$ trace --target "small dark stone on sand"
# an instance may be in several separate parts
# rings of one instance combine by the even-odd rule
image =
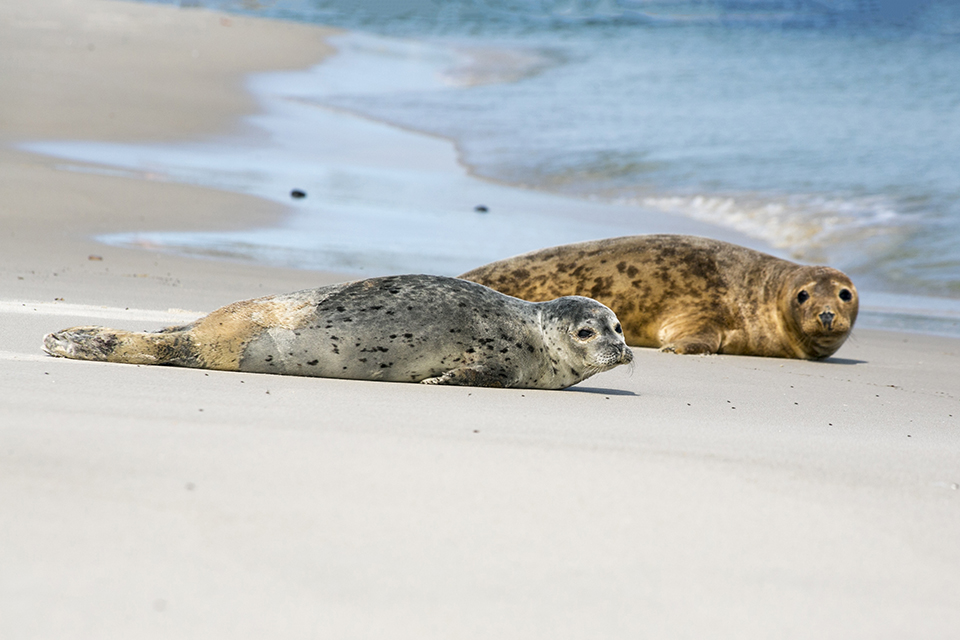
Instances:
[[[478,205],[473,208],[477,212],[484,213],[488,212],[488,207],[484,205]]]
[[[301,199],[305,197],[306,197],[306,193],[303,191],[299,189],[294,189],[290,192],[290,196],[295,199]]]

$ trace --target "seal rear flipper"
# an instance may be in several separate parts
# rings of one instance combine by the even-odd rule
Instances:
[[[52,356],[83,360],[108,361],[112,353],[119,341],[115,331],[100,326],[82,326],[48,334],[44,337],[43,346],[44,351]]]
[[[191,366],[189,357],[182,357],[186,352],[178,331],[167,330],[157,333],[142,333],[111,329],[98,326],[82,326],[48,334],[44,337],[43,350],[52,356],[83,360],[136,364],[173,364],[183,366]]]
[[[512,378],[504,369],[497,367],[492,367],[476,364],[478,365],[464,366],[448,371],[442,375],[421,380],[421,384],[451,385],[462,386],[493,387],[499,388],[508,387]]]

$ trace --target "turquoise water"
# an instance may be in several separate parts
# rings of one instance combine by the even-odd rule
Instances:
[[[307,215],[319,196],[328,215],[325,243],[314,240],[321,211],[313,209],[313,227],[294,226],[246,236],[154,237],[139,241],[161,245],[194,246],[286,264],[358,271],[419,270],[454,274],[463,265],[555,243],[623,233],[674,230],[722,234],[803,262],[828,263],[849,272],[861,290],[890,307],[944,309],[956,326],[960,299],[960,10],[951,2],[884,0],[574,1],[526,0],[279,0],[267,2],[205,0],[192,5],[346,27],[352,32],[335,40],[340,54],[311,73],[254,78],[250,89],[270,105],[250,142],[212,141],[189,148],[45,148],[51,153],[88,161],[99,153],[104,164],[270,197],[289,193],[289,185],[309,186],[307,201],[292,204]],[[313,137],[338,112],[452,140],[457,158],[473,176],[560,196],[555,219],[513,217],[448,215],[473,184],[448,175],[417,173],[416,162],[403,161],[380,172],[351,163],[341,148],[335,160],[318,161],[310,148],[325,145]],[[588,206],[580,219],[570,201],[608,204],[601,217]],[[504,191],[493,215],[523,196]],[[385,127],[370,132],[387,140],[400,135]],[[940,302],[907,304],[908,294]],[[396,138],[397,149],[421,144]],[[664,228],[648,227],[660,215]]]
[[[960,297],[960,12],[955,3],[896,0],[750,0],[703,2],[496,0],[313,0],[282,0],[258,3],[208,0],[203,6],[329,24],[472,52],[476,60],[459,68],[447,68],[447,85],[367,91],[357,86],[324,96],[324,103],[455,140],[464,161],[476,175],[576,196],[655,208],[732,227],[806,262],[828,262],[848,271],[865,285],[887,291]]]

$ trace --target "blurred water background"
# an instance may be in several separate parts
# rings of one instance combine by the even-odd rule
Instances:
[[[158,236],[148,240],[159,245],[201,246],[229,255],[244,244],[249,255],[270,261],[358,271],[417,270],[454,274],[476,263],[559,242],[632,232],[631,215],[661,214],[669,229],[684,231],[682,220],[715,225],[745,242],[802,262],[831,264],[849,273],[877,310],[893,310],[900,319],[888,326],[923,328],[930,317],[941,319],[934,331],[960,333],[960,3],[931,0],[198,0],[188,5],[343,27],[350,31],[333,40],[340,53],[309,75],[277,74],[251,79],[252,91],[281,97],[256,124],[273,141],[250,141],[245,153],[212,145],[158,149],[99,147],[111,164],[241,191],[287,193],[294,182],[331,207],[343,190],[376,194],[346,213],[354,222],[324,222],[335,242],[306,245],[304,229],[266,232],[242,238]],[[475,178],[561,197],[555,201],[609,204],[609,221],[593,212],[578,219],[576,205],[558,204],[555,220],[540,209],[507,229],[489,223],[513,196],[485,214],[452,218],[430,206],[463,207],[455,199],[474,188],[407,160],[398,166],[421,174],[410,181],[426,188],[427,197],[408,194],[397,165],[348,169],[310,164],[310,150],[337,140],[316,141],[310,132],[340,112],[365,117],[353,125],[385,140],[416,131],[453,142],[457,159]],[[49,152],[89,161],[92,147],[65,149]],[[383,260],[364,259],[360,246],[374,247]],[[439,238],[449,245],[447,253],[428,255]],[[398,138],[383,148],[402,149],[415,143]]]

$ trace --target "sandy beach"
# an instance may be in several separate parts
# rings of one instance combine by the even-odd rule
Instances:
[[[820,363],[730,356],[682,357],[637,348],[635,362],[561,392],[434,387],[79,362],[46,357],[39,347],[44,333],[83,323],[147,330],[186,321],[235,300],[343,281],[347,276],[112,247],[94,241],[95,234],[133,231],[242,229],[275,223],[288,212],[276,203],[221,191],[61,168],[58,160],[18,150],[18,143],[37,140],[178,141],[229,131],[258,107],[242,89],[247,73],[311,67],[331,53],[328,29],[164,6],[96,0],[39,0],[0,6],[0,291],[0,638],[768,638],[956,638],[960,631],[960,339],[859,329],[834,357]]]

